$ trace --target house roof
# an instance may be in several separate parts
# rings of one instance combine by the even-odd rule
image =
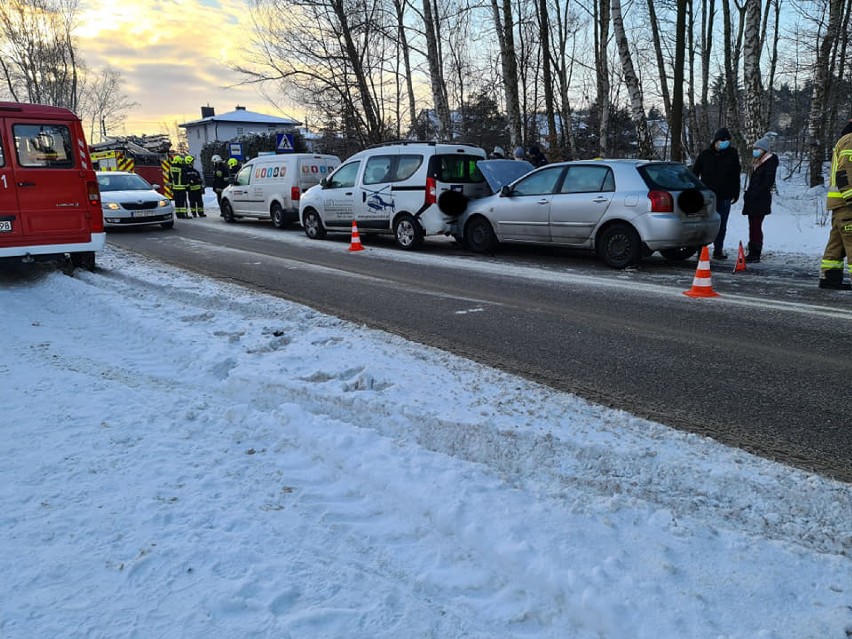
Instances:
[[[182,128],[214,122],[274,125],[291,126],[298,126],[303,123],[290,118],[284,118],[255,112],[242,109],[238,109],[227,113],[197,119],[177,125]]]

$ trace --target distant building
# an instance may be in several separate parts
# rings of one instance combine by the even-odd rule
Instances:
[[[189,153],[197,158],[201,158],[201,150],[204,145],[211,142],[219,142],[236,141],[242,136],[254,134],[283,133],[289,133],[295,131],[302,123],[296,120],[268,115],[247,110],[242,106],[236,106],[235,110],[221,115],[216,115],[213,107],[206,106],[201,108],[202,118],[177,125],[186,130]]]

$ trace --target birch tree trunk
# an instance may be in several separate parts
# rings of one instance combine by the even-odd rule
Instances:
[[[760,61],[762,46],[761,32],[762,16],[761,0],[746,0],[746,13],[743,54],[743,76],[745,93],[744,126],[747,140],[752,143],[761,137],[765,132],[765,127],[761,112],[763,97],[763,90],[760,72]]]
[[[597,94],[599,117],[598,155],[606,157],[608,149],[608,135],[610,115],[610,98],[609,93],[610,89],[609,74],[608,51],[610,12],[610,0],[596,0],[597,15],[595,22],[595,30],[596,40],[595,45],[597,76]]]
[[[638,157],[648,159],[653,158],[653,145],[649,131],[644,106],[642,89],[634,67],[625,30],[621,6],[621,0],[611,0],[612,21],[625,81],[630,97],[632,118],[636,130],[638,142]]]
[[[702,118],[703,127],[705,136],[712,135],[709,117],[710,66],[713,41],[713,27],[716,13],[715,6],[715,0],[702,0],[701,70],[702,84],[701,96]],[[706,136],[702,140],[707,140]]]
[[[509,123],[510,143],[513,148],[523,143],[522,133],[518,85],[518,75],[513,32],[514,28],[511,0],[502,0],[502,11],[497,0],[491,0],[493,15],[500,48],[501,70],[505,97],[507,118]]]
[[[828,111],[828,97],[830,90],[830,64],[832,52],[838,39],[840,25],[842,20],[843,3],[838,0],[834,0],[830,4],[828,22],[825,33],[819,45],[815,67],[811,108],[809,119],[809,136],[810,140],[809,157],[809,183],[811,187],[824,185],[823,164],[826,155],[826,115]]]
[[[409,123],[412,130],[416,127],[417,121],[417,116],[415,96],[414,92],[410,58],[410,48],[407,39],[406,29],[404,23],[406,0],[393,0],[393,3],[397,19],[398,36],[403,60],[404,69],[406,92],[409,108]]]
[[[452,124],[445,80],[439,47],[440,31],[436,13],[433,9],[432,0],[423,0],[423,17],[426,37],[428,62],[430,73],[430,81],[435,109],[439,124],[439,140],[444,141],[451,141],[453,137]]]

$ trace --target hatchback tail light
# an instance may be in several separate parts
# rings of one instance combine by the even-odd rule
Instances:
[[[435,204],[437,201],[437,184],[436,179],[431,177],[427,177],[426,183],[425,204],[428,205]]]
[[[651,212],[660,213],[669,213],[674,212],[674,201],[672,196],[668,191],[654,190],[647,193],[651,204]]]
[[[294,187],[291,187],[291,200],[295,202],[300,200],[301,191],[300,187],[296,186],[292,186]]]

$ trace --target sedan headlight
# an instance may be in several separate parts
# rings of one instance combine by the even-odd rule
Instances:
[[[102,205],[103,209],[112,210],[120,210],[120,205],[114,202],[102,202]]]
[[[170,203],[170,201],[168,200],[161,200],[157,203],[160,208],[167,207]]]

